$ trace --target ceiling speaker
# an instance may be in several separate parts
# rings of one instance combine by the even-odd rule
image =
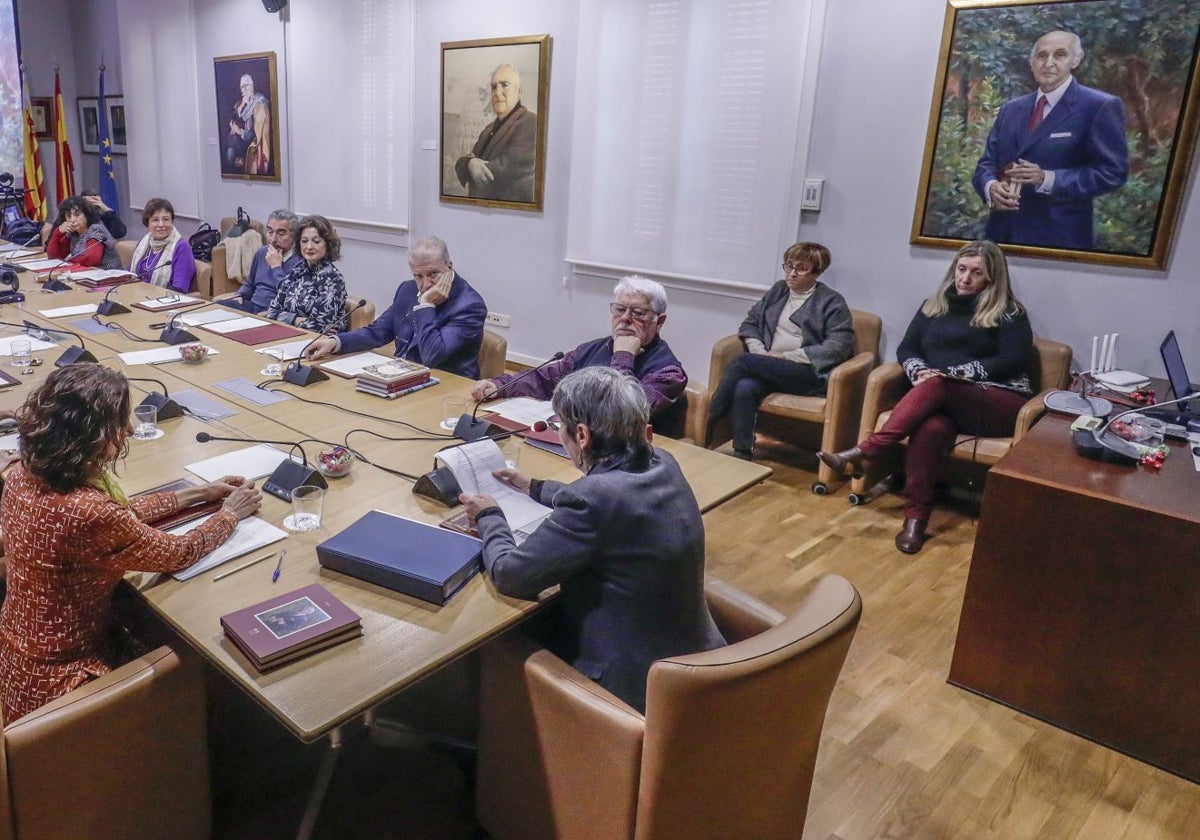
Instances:
[[[287,0],[262,0],[265,10],[270,13],[277,13],[287,5]]]

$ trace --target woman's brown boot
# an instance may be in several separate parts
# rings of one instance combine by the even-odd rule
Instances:
[[[850,466],[852,478],[860,478],[863,474],[863,463],[867,458],[858,446],[836,453],[827,453],[819,451],[816,453],[818,458],[838,474],[842,475],[846,473],[846,468]]]
[[[920,551],[926,538],[925,532],[928,520],[906,517],[902,529],[895,537],[895,544],[898,550],[907,554],[914,554]]]

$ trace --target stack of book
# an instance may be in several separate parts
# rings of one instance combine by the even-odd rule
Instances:
[[[223,616],[220,620],[226,637],[245,655],[258,671],[265,672],[289,662],[362,635],[361,618],[320,584],[313,584]]]
[[[107,288],[136,279],[135,275],[125,270],[112,270],[93,269],[85,271],[72,271],[68,278],[81,286],[91,289]]]
[[[356,390],[391,399],[437,383],[436,379],[432,378],[428,367],[402,359],[394,359],[387,362],[365,366],[357,377]]]

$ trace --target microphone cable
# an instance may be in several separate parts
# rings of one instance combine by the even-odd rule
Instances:
[[[288,390],[266,387],[275,382],[283,383],[282,379],[269,379],[255,386],[263,391],[283,393],[292,398],[308,404],[332,408],[348,414],[401,426],[425,436],[420,438],[412,438],[408,440],[447,440],[458,439],[452,434],[434,432],[424,429],[406,421],[370,414],[352,409],[333,403],[306,398]]]

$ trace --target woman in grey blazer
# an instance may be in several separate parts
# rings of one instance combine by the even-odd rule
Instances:
[[[583,477],[572,483],[532,480],[513,469],[500,470],[495,476],[554,509],[536,531],[517,547],[506,519],[492,496],[465,493],[461,498],[483,539],[483,563],[498,591],[512,597],[534,599],[547,588],[561,584],[560,594],[538,625],[538,640],[568,663],[640,711],[644,710],[647,672],[656,659],[712,649],[726,644],[710,615],[704,595],[704,530],[698,503],[673,457],[647,441],[648,403],[639,381],[610,367],[586,367],[561,379],[551,401],[557,414],[560,441]]]
[[[715,389],[710,406],[706,439],[710,438],[717,424],[729,413],[732,427],[734,455],[747,460],[751,459],[758,405],[770,394],[824,395],[831,370],[852,355],[854,335],[850,310],[842,295],[817,281],[832,261],[828,249],[818,243],[800,242],[788,247],[783,259],[784,279],[776,282],[750,310],[737,332],[748,352],[735,358],[727,367]]]

